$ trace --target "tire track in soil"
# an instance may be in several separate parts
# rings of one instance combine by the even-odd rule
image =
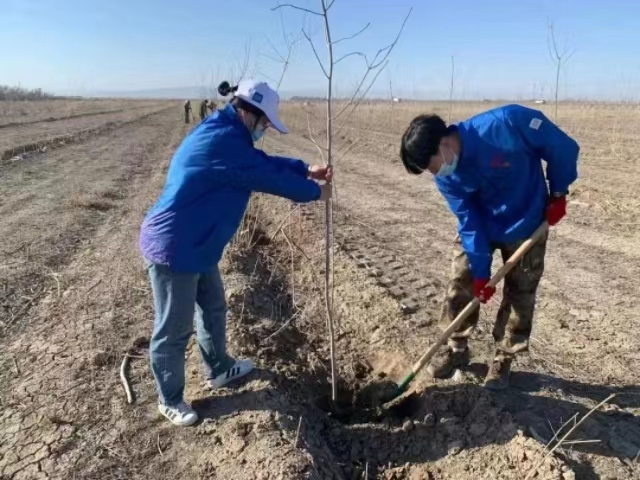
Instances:
[[[98,116],[117,113],[139,109],[144,109],[150,107],[142,105],[144,106],[137,106],[125,108],[120,108],[102,111],[86,112],[47,118],[21,122],[11,122],[3,124],[0,124],[0,130],[3,129],[13,127],[20,127],[42,123],[49,123],[85,117]]]
[[[100,378],[105,366],[115,359],[113,350],[139,330],[124,323],[115,333],[109,330],[122,295],[137,295],[126,285],[123,292],[118,289],[128,278],[120,274],[125,267],[119,257],[130,258],[129,250],[136,252],[134,245],[109,244],[111,238],[119,238],[121,229],[139,221],[139,216],[146,205],[128,203],[152,177],[164,176],[163,163],[182,137],[186,127],[165,113],[150,116],[126,129],[119,129],[48,155],[36,156],[28,169],[37,166],[37,174],[26,185],[32,196],[0,218],[13,229],[9,237],[15,246],[30,244],[30,256],[17,255],[19,266],[8,274],[3,271],[2,281],[13,285],[24,277],[43,286],[44,291],[28,310],[28,328],[12,328],[2,339],[0,386],[0,477],[10,479],[71,478],[73,465],[85,460],[92,464],[118,452],[101,444],[102,438],[88,433],[94,422],[107,429],[115,421],[110,403],[115,391],[115,380]],[[3,192],[19,195],[26,188],[17,167],[0,184]],[[90,205],[96,196],[102,201],[106,192],[109,208],[95,209]],[[69,208],[68,201],[75,191],[81,192],[78,208]],[[52,282],[43,266],[58,273],[59,288]],[[99,240],[108,245],[94,249],[92,245]],[[55,242],[60,242],[55,251],[45,248]],[[103,349],[101,354],[92,356],[98,346]],[[42,265],[29,265],[36,257]],[[135,269],[135,263],[127,262],[126,267]],[[3,254],[0,265],[10,259]],[[18,288],[27,289],[29,284],[18,284]],[[104,387],[106,396],[99,395]],[[86,194],[90,201],[83,203]]]
[[[72,259],[73,254],[126,196],[126,188],[132,177],[140,173],[141,165],[146,150],[153,148],[171,126],[167,123],[161,125],[164,129],[156,129],[158,119],[167,113],[152,113],[114,129],[105,130],[81,143],[49,153],[34,156],[3,170],[0,180],[0,225],[5,237],[0,252],[0,335],[4,336],[7,328],[17,326],[22,318],[28,317],[29,311],[52,287],[61,288],[57,272]],[[124,127],[134,125],[124,136]]]
[[[361,269],[398,302],[399,309],[405,313],[409,324],[420,327],[431,325],[439,315],[441,293],[447,281],[441,272],[448,270],[450,249],[453,239],[451,233],[455,226],[442,202],[438,202],[430,183],[422,181],[397,182],[386,168],[380,173],[373,172],[383,160],[378,159],[374,162],[363,159],[353,162],[350,156],[348,163],[336,165],[339,175],[336,182],[336,200],[334,217],[336,246],[353,260],[356,266]],[[314,153],[304,139],[290,135],[275,147],[278,153],[300,152],[302,158],[312,158]],[[300,206],[307,219],[324,220],[315,215],[315,207]],[[415,232],[416,226],[420,228],[420,233]]]
[[[351,155],[347,162],[337,165],[336,241],[364,268],[368,268],[387,287],[386,276],[391,280],[389,287],[399,286],[391,295],[401,299],[400,290],[419,298],[422,291],[415,286],[427,284],[425,293],[429,296],[435,290],[435,303],[418,298],[420,309],[425,308],[432,321],[439,316],[438,300],[446,283],[450,265],[451,246],[455,236],[455,220],[448,210],[430,178],[408,176],[395,158]],[[640,246],[640,239],[622,238],[599,231],[590,236],[583,227],[573,225],[570,212],[568,218],[557,228],[552,230],[548,249],[546,272],[541,285],[534,334],[549,345],[570,345],[574,343],[572,328],[556,328],[572,317],[611,315],[618,328],[612,328],[608,322],[580,326],[593,331],[585,332],[594,337],[606,336],[624,344],[623,352],[630,353],[640,348],[640,339],[629,338],[620,327],[633,325],[636,314],[633,304],[635,279],[640,275],[640,265],[634,245]],[[304,158],[314,158],[314,147],[300,137],[290,135],[271,143],[279,153],[298,154]],[[493,303],[484,309],[489,325],[479,325],[490,331],[501,295],[497,294]],[[627,372],[619,372],[618,382],[640,382],[640,377],[623,379]],[[599,294],[603,285],[616,286],[606,298]],[[569,338],[558,338],[558,331],[569,334]],[[495,254],[494,268],[502,263]],[[414,284],[416,276],[423,282]],[[562,363],[568,359],[554,358]],[[538,345],[543,355],[545,347]]]
[[[71,121],[65,121],[61,123],[51,122],[31,128],[15,127],[6,131],[0,131],[0,161],[6,161],[18,156],[18,161],[23,159],[20,155],[35,151],[45,150],[50,147],[60,146],[81,141],[85,138],[141,120],[148,116],[174,108],[170,107],[159,108],[148,106],[144,108],[147,112],[141,115],[139,114],[140,107],[105,113],[102,118],[97,118],[93,115],[81,115],[73,117]]]

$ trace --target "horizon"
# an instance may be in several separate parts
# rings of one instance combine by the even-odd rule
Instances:
[[[173,101],[196,100],[212,98],[217,101],[223,101],[227,97],[194,95],[188,96],[171,95],[161,96],[154,96],[153,92],[165,90],[172,90],[191,89],[195,91],[200,90],[199,86],[192,87],[162,88],[147,91],[141,90],[103,92],[97,95],[77,95],[51,94],[53,99],[77,98],[82,99],[117,99]],[[544,98],[528,97],[516,98],[502,97],[470,99],[426,98],[394,97],[402,103],[452,103],[456,104],[469,103],[533,103],[541,101],[548,105],[555,104],[554,98]],[[563,98],[558,100],[558,104],[586,103],[601,104],[618,104],[631,105],[640,104],[640,98],[627,100],[614,100],[583,98]],[[326,96],[316,96],[289,94],[285,91],[280,92],[282,102],[310,101],[314,103],[327,101]],[[381,97],[368,96],[363,99],[363,103],[392,103],[391,97]],[[332,95],[332,101],[339,102],[348,100],[350,96],[337,97]]]

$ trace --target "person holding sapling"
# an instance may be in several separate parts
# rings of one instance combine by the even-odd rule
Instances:
[[[437,115],[421,115],[413,119],[402,138],[401,151],[402,162],[409,172],[417,175],[427,170],[435,176],[435,183],[458,221],[458,235],[455,242],[452,276],[448,285],[440,324],[444,331],[474,296],[485,303],[496,290],[487,286],[490,278],[493,251],[499,249],[505,262],[531,234],[545,221],[554,226],[565,216],[569,186],[576,180],[579,145],[541,112],[518,105],[507,105],[480,114],[458,124],[447,126]],[[524,256],[506,276],[502,301],[493,330],[494,339],[498,344],[485,381],[488,389],[503,389],[507,387],[512,360],[515,354],[528,349],[534,311],[536,291],[543,272],[547,237],[546,233]],[[479,317],[477,308],[428,365],[428,371],[436,378],[448,377],[457,368],[466,366],[470,360],[468,338]],[[541,160],[546,161],[546,181],[543,165]]]
[[[315,181],[330,181],[332,170],[324,166],[309,166],[301,160],[268,155],[253,146],[270,127],[283,134],[288,132],[278,117],[279,95],[265,83],[245,80],[233,89],[235,95],[227,106],[204,119],[183,141],[173,156],[163,191],[142,222],[139,243],[141,252],[146,262],[154,298],[155,319],[150,348],[151,364],[159,395],[159,411],[179,427],[197,422],[197,413],[183,399],[185,383],[185,350],[193,329],[194,313],[198,305],[196,320],[197,341],[204,365],[208,386],[214,390],[244,376],[254,368],[253,361],[232,359],[226,352],[226,309],[225,294],[218,267],[224,248],[238,229],[252,191],[268,193],[300,202],[330,199],[330,186]]]

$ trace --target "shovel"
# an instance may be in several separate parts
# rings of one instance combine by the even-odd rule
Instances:
[[[395,399],[406,391],[408,386],[424,366],[428,363],[438,350],[464,322],[470,314],[480,307],[480,300],[474,297],[440,336],[432,347],[415,363],[410,372],[397,386],[393,396],[388,401]],[[546,232],[549,226],[545,220],[536,230],[513,254],[496,273],[490,280],[487,285],[489,287],[496,287],[499,283],[511,270],[515,265],[528,251]]]

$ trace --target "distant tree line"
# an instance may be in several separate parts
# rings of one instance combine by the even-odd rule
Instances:
[[[33,101],[50,99],[54,98],[53,95],[43,92],[41,88],[35,89],[27,89],[19,87],[4,86],[0,85],[0,101],[21,100]]]

